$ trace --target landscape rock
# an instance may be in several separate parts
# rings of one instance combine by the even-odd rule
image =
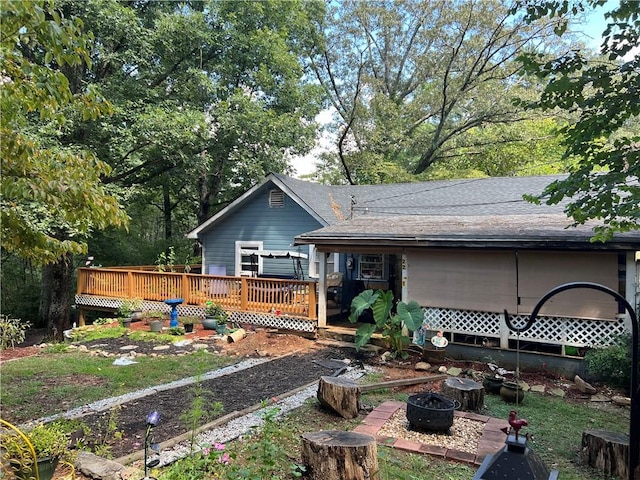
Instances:
[[[92,453],[85,451],[79,451],[76,463],[76,467],[77,471],[90,478],[97,480],[122,480],[121,473],[125,466],[117,462],[100,457]]]
[[[560,388],[554,388],[549,391],[550,394],[561,398],[565,396],[565,391]]]
[[[447,373],[447,367],[445,366],[441,366],[438,368],[438,372],[443,373]]]
[[[429,363],[425,362],[417,362],[414,368],[415,368],[416,371],[428,371],[431,367],[431,365]]]
[[[532,392],[540,393],[544,393],[546,388],[545,385],[534,385],[530,388]]]
[[[604,395],[598,394],[591,396],[590,401],[593,402],[610,402],[611,400],[610,398]]]
[[[452,376],[459,376],[462,371],[460,368],[456,367],[452,367],[445,371],[447,373]]]
[[[628,397],[616,396],[612,396],[611,400],[614,404],[622,406],[630,406],[631,404],[631,399]]]
[[[591,385],[582,379],[580,376],[576,375],[574,379],[574,382],[576,386],[581,392],[589,395],[593,395],[597,392],[596,388]]]

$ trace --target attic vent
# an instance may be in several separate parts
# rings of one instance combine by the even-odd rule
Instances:
[[[284,207],[284,193],[280,190],[274,189],[269,191],[269,208],[280,208]]]

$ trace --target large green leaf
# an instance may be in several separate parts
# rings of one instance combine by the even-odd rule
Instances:
[[[357,329],[355,339],[355,345],[356,351],[359,351],[363,346],[367,344],[372,336],[376,329],[376,325],[370,324],[363,324]]]
[[[375,323],[378,328],[383,328],[390,316],[393,305],[393,300],[394,296],[392,291],[385,291],[387,292],[378,291],[378,295],[377,299],[371,308],[373,313]]]
[[[397,307],[397,311],[398,315],[404,324],[409,330],[414,331],[418,330],[422,325],[424,317],[424,312],[421,306],[415,301],[411,301],[408,303],[400,302]]]
[[[352,300],[351,307],[351,313],[348,320],[352,323],[356,323],[361,314],[365,311],[373,306],[376,301],[378,297],[379,293],[370,289],[366,290],[358,295]]]

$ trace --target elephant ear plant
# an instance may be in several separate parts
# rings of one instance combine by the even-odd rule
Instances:
[[[352,323],[356,323],[362,314],[370,310],[373,316],[374,324],[363,324],[358,327],[355,339],[356,350],[360,349],[369,342],[374,333],[379,331],[389,343],[394,357],[400,355],[403,359],[408,357],[404,347],[410,343],[410,338],[402,332],[404,327],[411,331],[419,329],[423,322],[424,312],[417,302],[413,301],[407,303],[400,301],[396,307],[396,314],[393,313],[394,300],[393,291],[381,291],[365,290],[353,299],[351,305],[351,313],[348,320]]]

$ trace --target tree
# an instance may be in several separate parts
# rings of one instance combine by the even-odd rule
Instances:
[[[68,80],[60,70],[62,66],[74,66],[90,61],[87,51],[89,37],[83,34],[81,21],[66,19],[53,10],[50,3],[9,1],[2,8],[1,76],[2,86],[0,128],[1,136],[2,248],[39,264],[51,263],[67,253],[86,252],[85,236],[92,230],[126,223],[126,217],[115,200],[100,183],[100,175],[108,175],[110,168],[89,152],[66,148],[48,138],[45,146],[31,119],[36,113],[39,117],[38,128],[55,130],[65,122],[64,109],[72,108],[85,118],[95,118],[109,110],[109,104],[92,88],[75,95],[70,91]],[[73,230],[73,238],[66,238],[62,231]]]
[[[318,3],[294,1],[238,1],[132,2],[63,0],[59,5],[70,15],[78,16],[95,35],[97,47],[91,52],[95,69],[74,71],[75,84],[90,83],[97,85],[114,106],[114,113],[107,121],[87,124],[80,119],[68,128],[66,139],[71,143],[89,145],[112,166],[114,172],[103,180],[134,201],[152,201],[161,206],[166,232],[173,232],[170,208],[190,202],[199,207],[190,211],[192,226],[205,220],[270,171],[287,172],[288,158],[311,147],[315,136],[315,126],[312,121],[319,108],[317,88],[304,82],[304,71],[298,59]]]
[[[600,49],[602,58],[590,61],[582,50],[574,50],[550,60],[544,59],[540,54],[532,53],[521,58],[525,71],[548,81],[540,101],[527,104],[531,108],[544,110],[559,109],[578,113],[578,120],[561,128],[566,157],[577,157],[577,162],[566,179],[554,182],[546,188],[542,195],[532,200],[555,204],[566,198],[570,200],[565,210],[577,226],[591,220],[597,220],[595,240],[607,240],[617,231],[623,232],[638,229],[640,225],[640,187],[638,180],[640,173],[640,130],[638,123],[640,112],[640,53],[637,49],[640,37],[640,2],[622,0],[605,14],[608,22]],[[579,1],[560,0],[540,2],[524,2],[523,7],[527,9],[527,22],[544,17],[555,17],[569,11],[575,12],[605,4],[605,0],[589,0]],[[558,34],[563,35],[567,24],[558,28]]]
[[[60,336],[68,328],[71,290],[72,254],[86,252],[86,237],[93,230],[126,224],[127,216],[101,182],[101,177],[110,173],[110,167],[89,151],[66,146],[60,140],[60,132],[68,118],[65,113],[71,111],[85,120],[95,119],[110,110],[110,105],[91,86],[73,91],[63,70],[77,68],[84,64],[90,65],[89,50],[90,37],[83,31],[81,20],[66,18],[48,2],[6,1],[0,13],[2,26],[0,72],[2,84],[0,129],[1,189],[1,216],[2,248],[34,263],[45,266],[51,272],[44,312],[51,328]]]
[[[382,159],[397,165],[400,179],[403,171],[419,176],[438,163],[446,164],[453,149],[475,148],[475,137],[466,133],[479,127],[513,123],[524,119],[523,109],[514,107],[511,99],[517,95],[534,95],[537,87],[529,79],[518,77],[519,64],[515,60],[520,53],[539,44],[551,49],[557,46],[548,42],[555,20],[523,26],[502,1],[481,1],[434,2],[425,0],[389,2],[342,2],[328,12],[323,37],[317,40],[309,59],[339,118],[338,151],[344,174],[350,183],[363,183],[372,179],[371,170]],[[396,181],[397,177],[383,180]]]

